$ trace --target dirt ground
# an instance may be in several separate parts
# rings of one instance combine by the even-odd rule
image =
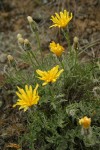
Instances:
[[[32,16],[33,18],[37,23],[39,27],[40,37],[42,45],[44,51],[49,51],[49,50],[48,46],[51,40],[54,40],[59,41],[59,37],[58,36],[58,40],[55,35],[58,35],[58,31],[54,29],[49,29],[50,24],[51,26],[50,16],[57,12],[62,11],[60,10],[66,9],[71,12],[73,13],[73,19],[70,24],[69,29],[70,34],[71,42],[73,41],[73,37],[77,36],[79,39],[80,47],[87,45],[86,49],[87,55],[83,53],[82,58],[83,61],[89,58],[90,59],[94,57],[100,57],[100,4],[100,0],[72,0],[74,1],[66,0],[62,0],[64,1],[58,0],[22,0],[0,0],[0,150],[8,150],[9,144],[10,143],[16,143],[17,140],[18,142],[18,138],[25,129],[22,124],[20,119],[21,113],[16,111],[12,109],[13,100],[11,100],[11,97],[13,97],[13,93],[10,93],[10,88],[13,88],[9,85],[5,83],[5,79],[3,74],[4,66],[6,65],[7,61],[7,54],[11,54],[15,57],[17,57],[17,51],[19,48],[17,42],[16,36],[18,33],[22,33],[25,38],[29,38],[33,45],[34,48],[35,46],[35,40],[29,28],[29,25],[27,20],[27,16]],[[67,44],[62,40],[63,45],[67,48]],[[95,43],[90,46],[88,45],[92,42],[94,42]]]

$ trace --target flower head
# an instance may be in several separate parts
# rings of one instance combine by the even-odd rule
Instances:
[[[50,47],[50,51],[54,53],[55,54],[57,55],[55,56],[61,56],[64,51],[64,47],[62,47],[58,42],[57,44],[53,41],[52,41],[49,46]]]
[[[69,11],[68,13],[65,9],[64,12],[60,12],[60,16],[58,13],[55,13],[55,16],[51,16],[51,19],[54,24],[51,26],[50,25],[50,29],[52,27],[64,28],[69,22],[72,18],[72,12],[69,16]]]
[[[56,66],[51,69],[52,70],[46,71],[42,71],[38,69],[37,71],[36,69],[37,74],[38,74],[41,76],[37,78],[40,78],[38,79],[45,81],[42,85],[44,86],[45,85],[49,83],[51,83],[55,82],[60,75],[64,70],[62,68],[59,72],[58,68],[59,70],[59,65]]]
[[[38,94],[37,89],[39,85],[37,84],[34,90],[33,91],[31,84],[30,86],[26,85],[25,86],[25,90],[21,88],[17,87],[19,91],[20,92],[16,92],[16,93],[19,98],[17,102],[15,102],[17,103],[12,106],[15,107],[18,105],[20,106],[19,109],[24,109],[25,112],[29,107],[33,106],[31,105],[36,105],[38,103],[39,99],[40,98]]]
[[[83,128],[88,129],[90,127],[91,123],[91,118],[89,118],[86,116],[84,117],[79,120],[79,124],[83,126]]]

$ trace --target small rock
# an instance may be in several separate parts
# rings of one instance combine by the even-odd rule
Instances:
[[[43,0],[43,3],[47,3],[48,1],[47,0]]]
[[[94,21],[90,21],[89,25],[92,27],[94,27],[96,24],[96,22]]]
[[[7,138],[9,138],[9,133],[8,135],[6,131],[2,131],[1,138],[3,138],[5,140]]]
[[[90,42],[86,39],[83,39],[82,42],[84,45],[89,43]]]
[[[88,33],[86,32],[84,32],[82,36],[83,39],[87,39],[88,37]]]
[[[80,20],[84,20],[84,16],[82,15],[78,15],[78,17]]]
[[[100,35],[97,31],[95,32],[91,35],[91,38],[94,40],[100,39]]]
[[[96,28],[93,28],[93,32],[96,32]]]
[[[7,60],[7,54],[2,53],[0,56],[0,61],[1,63],[5,63]]]
[[[94,14],[90,14],[89,17],[90,19],[95,20],[96,16]]]
[[[85,14],[81,14],[76,17],[80,19],[81,20],[83,20],[89,17]]]
[[[88,34],[91,34],[92,33],[92,29],[88,28],[86,30]]]
[[[96,6],[98,5],[99,1],[100,0],[94,0],[93,5]]]
[[[95,26],[96,30],[100,31],[100,25],[97,25]]]

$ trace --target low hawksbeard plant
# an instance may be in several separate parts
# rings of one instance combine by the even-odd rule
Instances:
[[[8,60],[8,69],[4,69],[5,75],[8,83],[11,83],[16,91],[14,99],[13,109],[17,111],[22,112],[22,120],[21,120],[25,127],[25,132],[19,136],[19,140],[20,150],[64,150],[87,149],[94,150],[99,148],[99,141],[100,135],[99,136],[100,127],[99,129],[100,118],[99,120],[100,115],[99,102],[100,98],[98,92],[100,89],[99,87],[100,79],[99,73],[100,69],[100,63],[99,58],[93,59],[93,61],[83,62],[80,59],[81,54],[87,47],[81,48],[79,45],[79,40],[76,36],[71,44],[70,40],[70,33],[67,29],[73,21],[73,14],[68,12],[69,11],[65,10],[56,14],[51,16],[51,20],[53,24],[48,30],[56,29],[58,28],[62,37],[65,38],[65,42],[68,44],[66,48],[61,41],[56,42],[52,41],[48,46],[48,54],[43,55],[43,50],[40,39],[39,34],[39,28],[36,22],[32,19],[31,15],[27,17],[31,30],[34,35],[35,39],[37,43],[37,49],[33,51],[33,47],[30,41],[26,39],[20,34],[17,35],[18,43],[20,50],[19,49],[20,58],[21,62],[23,62],[27,69],[20,69],[18,66],[18,61],[13,56],[9,55]]]

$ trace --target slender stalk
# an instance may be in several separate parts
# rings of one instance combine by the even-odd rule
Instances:
[[[41,45],[39,35],[40,34],[36,31],[35,33],[38,45],[38,48],[40,51],[42,63],[43,65],[43,58]]]
[[[71,54],[71,47],[70,40],[68,32],[65,32],[62,28],[62,32],[64,36],[68,43],[68,48]]]
[[[31,56],[31,53],[28,51],[27,53],[33,66],[36,67],[36,65],[33,60]],[[35,58],[33,54],[34,60]]]
[[[61,65],[64,70],[64,63],[63,65],[62,59],[58,58]]]
[[[39,35],[37,31],[35,32],[37,43],[38,41],[38,47],[41,52],[41,45]]]
[[[54,102],[54,97],[53,90],[54,92],[52,83],[50,83],[49,86],[49,90],[51,97],[51,105],[54,107],[52,108],[56,110],[56,106]]]
[[[42,63],[43,65],[43,58],[41,45],[39,35],[38,31],[33,30],[35,31],[33,31],[32,27],[30,26],[32,33],[35,33],[36,39],[38,46],[38,48],[40,51]]]
[[[33,57],[38,65],[40,66],[40,65],[34,53],[31,51],[30,54],[32,54]]]

